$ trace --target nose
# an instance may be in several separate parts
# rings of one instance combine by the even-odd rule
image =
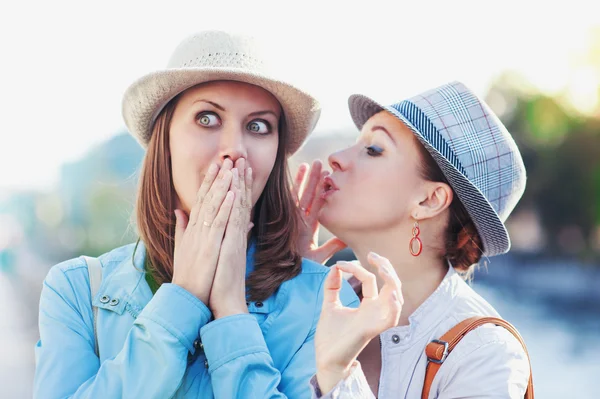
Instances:
[[[219,159],[221,163],[226,159],[230,159],[234,164],[240,158],[247,159],[247,149],[244,140],[243,132],[238,129],[229,129],[222,132],[221,137],[219,151]]]
[[[347,150],[341,150],[333,153],[328,157],[328,162],[333,171],[342,171],[348,168],[348,157],[346,153]]]

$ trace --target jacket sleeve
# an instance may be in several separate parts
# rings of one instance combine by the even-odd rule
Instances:
[[[285,369],[279,371],[275,366],[259,325],[253,315],[249,314],[229,316],[209,323],[201,329],[201,336],[209,368],[215,398],[244,398],[248,397],[265,398],[310,398],[310,386],[309,381],[316,369],[314,347],[314,338],[323,298],[322,286],[318,295],[313,321],[310,332]],[[350,287],[345,281],[341,296],[342,301],[346,306],[357,307],[360,302]]]
[[[34,385],[34,398],[52,399],[59,398],[168,398],[175,393],[180,384],[186,369],[188,352],[194,352],[193,343],[201,327],[209,321],[211,314],[207,307],[189,292],[175,285],[164,283],[137,318],[127,336],[123,348],[114,358],[106,360],[101,364],[94,351],[94,339],[91,314],[90,294],[86,297],[77,296],[74,283],[85,283],[79,274],[74,282],[69,280],[68,273],[88,273],[84,267],[64,270],[59,265],[51,269],[43,284],[40,302],[39,319],[40,339],[36,347],[36,369]],[[82,310],[88,306],[90,310],[86,314]]]
[[[367,380],[358,361],[355,361],[348,376],[337,384],[331,391],[324,394],[321,391],[315,374],[310,380],[312,395],[312,399],[375,399]]]
[[[444,363],[435,379],[440,377],[439,392],[430,392],[430,398],[447,399],[464,398],[493,399],[522,399],[526,391],[530,373],[529,361],[525,352],[519,341],[506,330],[499,335],[499,339],[484,342],[458,359],[452,365]],[[450,366],[445,372],[444,366]],[[499,329],[503,327],[494,327]]]

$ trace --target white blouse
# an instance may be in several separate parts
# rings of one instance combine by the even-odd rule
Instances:
[[[421,398],[427,363],[425,348],[432,339],[438,339],[458,323],[470,317],[477,316],[500,317],[493,307],[479,295],[451,267],[438,288],[409,318],[409,325],[391,328],[381,334],[381,351],[382,367],[377,398]],[[530,373],[528,358],[519,341],[503,327],[488,324],[480,327],[467,334],[457,345],[444,362],[432,383],[429,398],[523,398],[526,390]],[[349,376],[335,386],[332,391],[324,395],[320,392],[315,375],[311,380],[313,398],[375,398],[357,361]]]

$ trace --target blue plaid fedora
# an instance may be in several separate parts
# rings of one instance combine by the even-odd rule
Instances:
[[[390,112],[408,126],[437,162],[451,186],[471,217],[482,239],[484,256],[492,256],[505,253],[510,249],[510,239],[504,223],[525,191],[526,173],[521,155],[511,135],[488,106],[460,82],[452,82],[389,106],[383,106],[363,95],[352,95],[349,99],[350,113],[356,125],[360,130],[370,117],[383,110]]]

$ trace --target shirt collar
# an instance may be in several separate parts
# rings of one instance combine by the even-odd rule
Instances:
[[[395,334],[399,335],[404,344],[398,346],[410,345],[424,335],[429,334],[431,329],[435,327],[447,312],[452,305],[452,300],[458,293],[461,283],[464,283],[460,276],[450,264],[448,270],[442,281],[437,288],[409,317],[409,326],[404,326],[394,327],[381,334],[383,339],[391,338],[391,335]]]

